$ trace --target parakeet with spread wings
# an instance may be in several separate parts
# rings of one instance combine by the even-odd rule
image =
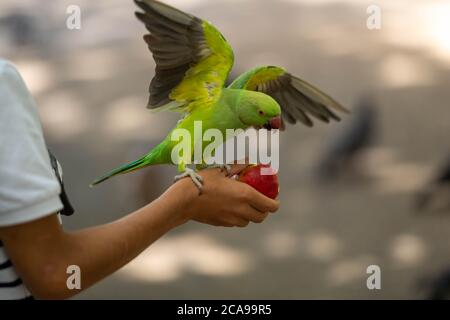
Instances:
[[[144,39],[153,55],[156,64],[155,75],[150,84],[148,108],[155,112],[162,111],[172,111],[182,113],[183,117],[163,141],[142,158],[118,168],[93,182],[93,186],[118,174],[127,173],[150,165],[167,164],[174,164],[171,155],[176,142],[171,140],[171,133],[177,129],[185,129],[192,133],[195,121],[201,121],[203,130],[214,128],[224,132],[228,129],[246,129],[250,127],[272,129],[283,129],[285,122],[292,124],[300,122],[309,127],[313,125],[312,117],[324,122],[332,120],[340,121],[336,111],[346,112],[346,109],[330,97],[312,85],[292,75],[282,68],[273,66],[264,66],[253,69],[241,75],[229,87],[224,86],[234,61],[234,52],[224,37],[213,25],[206,21],[154,0],[134,0],[142,11],[136,12],[137,18],[144,23],[149,32]],[[201,192],[203,183],[202,178],[195,170],[188,167],[183,161],[179,161],[178,168],[181,174],[175,180],[189,176]],[[192,146],[198,142],[191,140]]]

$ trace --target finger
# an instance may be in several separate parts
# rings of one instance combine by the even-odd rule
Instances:
[[[229,175],[231,177],[238,174],[248,167],[248,164],[235,164],[233,165],[232,166]]]
[[[238,221],[240,222],[236,223],[236,227],[238,227],[243,228],[248,226],[250,222],[251,221],[245,220],[241,220],[243,221]]]
[[[220,223],[219,226],[229,228],[234,227],[235,225],[231,223],[227,222],[222,222],[224,223]]]
[[[244,164],[248,165],[250,164],[248,156],[244,158],[239,160],[234,160],[233,164]]]
[[[263,213],[268,212],[274,212],[278,210],[279,206],[279,201],[274,200],[266,196],[259,192],[255,189],[249,186],[248,187],[248,191],[246,191],[245,195],[251,206]]]
[[[231,177],[238,174],[248,167],[250,164],[248,156],[243,159],[239,160],[235,160],[230,172],[229,175]]]
[[[229,222],[230,223],[234,226],[239,227],[244,227],[248,226],[248,225],[250,221],[246,219],[239,217],[234,217],[230,219]]]
[[[246,219],[254,223],[261,223],[266,219],[269,214],[268,212],[263,213],[259,211],[252,207],[253,206],[248,205],[245,210],[244,215],[245,219]]]

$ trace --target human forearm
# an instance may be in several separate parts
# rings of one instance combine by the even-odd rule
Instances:
[[[69,248],[68,253],[64,259],[66,265],[62,265],[63,279],[67,276],[65,272],[67,265],[74,264],[80,266],[82,277],[82,289],[86,288],[118,270],[137,256],[154,242],[170,230],[180,224],[179,215],[173,203],[167,203],[167,199],[163,197],[127,216],[114,222],[68,234],[66,238],[67,243],[63,248]],[[66,289],[64,280],[62,288]],[[66,292],[70,295],[74,292]]]
[[[183,196],[178,188],[174,188],[150,204],[114,222],[74,232],[66,232],[60,227],[56,217],[49,217],[35,223],[34,228],[38,227],[36,223],[49,225],[53,228],[58,228],[59,232],[48,233],[37,238],[31,239],[31,234],[23,230],[21,237],[25,248],[16,247],[10,254],[11,258],[21,275],[24,281],[36,297],[55,299],[67,298],[83,290],[119,269],[168,231],[186,220],[182,215]],[[81,272],[81,290],[68,290],[66,283],[68,275],[66,271],[69,265],[75,265],[79,267]],[[27,251],[27,261],[23,262],[21,257],[14,257]],[[24,239],[28,234],[30,235],[30,239]],[[8,247],[8,236],[5,240]]]

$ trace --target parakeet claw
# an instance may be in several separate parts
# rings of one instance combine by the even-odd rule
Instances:
[[[221,166],[221,170],[226,172],[226,173],[228,177],[231,173],[231,169],[232,169],[231,165],[225,164]]]
[[[202,177],[196,172],[193,169],[189,168],[186,167],[183,173],[174,177],[174,180],[175,182],[186,177],[190,177],[193,182],[195,185],[199,190],[199,194],[201,194],[202,193],[203,183],[204,182]]]
[[[231,173],[231,166],[227,164],[214,164],[212,165],[208,165],[207,167],[208,169],[215,168],[220,168],[221,172],[225,171],[227,174],[228,177]]]

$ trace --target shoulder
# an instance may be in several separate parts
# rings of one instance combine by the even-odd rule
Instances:
[[[0,132],[4,135],[6,134],[13,137],[20,135],[27,135],[27,134],[39,136],[42,134],[42,130],[39,117],[38,110],[33,98],[21,76],[17,68],[11,63],[5,60],[0,59]]]
[[[34,117],[37,113],[34,101],[24,81],[15,65],[7,60],[0,59],[0,97],[2,97],[0,101],[0,113],[4,113],[6,112],[11,116],[14,114],[25,112]]]
[[[20,79],[20,76],[18,72],[16,67],[10,62],[6,60],[0,59],[0,81],[4,79],[13,78]]]
[[[9,61],[0,59],[0,94],[3,98],[7,99],[7,97],[16,96],[27,96],[28,91],[24,82],[17,68]]]

